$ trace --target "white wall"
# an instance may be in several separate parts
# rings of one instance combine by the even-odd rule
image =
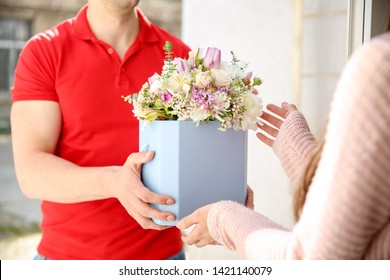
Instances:
[[[303,29],[301,82],[302,86],[300,94],[300,109],[307,118],[313,133],[319,136],[323,133],[327,120],[326,116],[331,106],[329,106],[341,72],[347,60],[347,50],[348,0],[305,0],[303,10]]]

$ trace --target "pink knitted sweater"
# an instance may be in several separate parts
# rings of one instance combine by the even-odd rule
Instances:
[[[264,216],[234,202],[224,201],[216,203],[209,212],[208,225],[211,235],[217,242],[237,251],[242,258],[255,259],[390,259],[390,67],[390,33],[386,33],[374,39],[359,49],[351,58],[344,70],[336,90],[329,117],[322,157],[308,194],[301,218],[292,231],[284,228],[268,219]],[[316,144],[299,112],[289,115],[282,127],[273,147],[287,173],[292,180],[296,181]]]

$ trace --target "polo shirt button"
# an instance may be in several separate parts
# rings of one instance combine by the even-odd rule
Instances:
[[[109,54],[112,54],[114,52],[112,48],[110,48],[107,50]]]
[[[124,68],[121,68],[121,71],[122,73],[126,71],[125,70]]]

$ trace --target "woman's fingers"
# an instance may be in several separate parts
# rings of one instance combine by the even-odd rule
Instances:
[[[284,119],[287,112],[287,110],[281,107],[274,104],[269,104],[266,106],[267,110],[268,110],[272,113],[278,116],[283,119]]]
[[[283,102],[282,104],[282,108],[288,112],[288,113],[292,113],[290,112],[297,110],[297,108],[294,104],[286,103],[288,102]]]
[[[269,125],[268,124],[263,122],[262,125],[258,125],[258,128],[262,131],[266,133],[275,138],[277,135],[279,131],[279,127],[277,128],[274,127]]]
[[[258,139],[262,141],[265,144],[271,147],[273,146],[274,142],[275,141],[264,134],[260,132],[259,131],[256,135]]]
[[[263,112],[260,119],[265,121],[273,126],[277,128],[280,128],[283,123],[283,120],[277,117],[266,112]],[[261,126],[260,128],[262,128]]]

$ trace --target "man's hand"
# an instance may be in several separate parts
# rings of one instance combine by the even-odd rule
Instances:
[[[124,165],[118,171],[116,183],[117,185],[112,187],[114,196],[116,197],[131,216],[139,223],[142,228],[147,229],[161,230],[168,227],[155,224],[151,219],[171,221],[175,220],[175,216],[171,213],[158,210],[150,206],[151,203],[155,204],[170,205],[176,203],[172,197],[155,193],[151,191],[143,185],[140,178],[142,165],[152,159],[154,155],[154,152],[140,152],[138,153],[132,153],[128,158]]]
[[[246,206],[247,207],[253,210],[254,208],[254,193],[252,189],[248,186],[247,187],[247,195],[245,204]]]

